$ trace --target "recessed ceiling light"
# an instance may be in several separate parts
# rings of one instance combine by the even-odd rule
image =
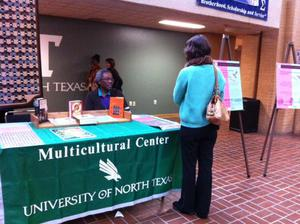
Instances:
[[[171,26],[175,26],[180,27],[194,29],[201,29],[205,28],[205,26],[200,24],[190,23],[177,21],[171,20],[162,20],[158,22],[160,23],[159,24],[167,25]]]

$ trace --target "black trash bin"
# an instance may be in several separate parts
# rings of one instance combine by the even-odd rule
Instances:
[[[260,101],[256,99],[244,97],[243,99],[243,103],[244,111],[241,112],[242,116],[242,120],[244,133],[246,133],[257,132],[258,128],[259,113],[260,107]],[[240,131],[239,118],[239,112],[237,111],[232,111],[230,117],[230,130],[239,131]]]

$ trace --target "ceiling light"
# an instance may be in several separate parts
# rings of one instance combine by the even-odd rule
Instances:
[[[190,23],[177,21],[171,20],[162,20],[158,22],[160,23],[159,24],[167,25],[171,26],[175,26],[180,27],[194,29],[201,29],[205,28],[205,26],[200,24]]]

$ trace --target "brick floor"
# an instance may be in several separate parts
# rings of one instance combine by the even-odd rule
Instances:
[[[264,162],[259,161],[265,136],[260,134],[245,134],[245,138],[251,175],[250,179],[246,178],[244,158],[243,157],[240,134],[237,132],[229,131],[228,126],[224,125],[219,132],[218,140],[215,148],[214,163],[213,198],[210,214],[208,220],[200,220],[196,216],[182,215],[172,209],[172,201],[179,199],[179,192],[174,192],[167,196],[163,202],[159,200],[154,200],[120,210],[123,214],[125,218],[114,218],[115,212],[109,212],[67,222],[69,224],[81,223],[92,224],[129,224],[133,223],[154,224],[161,224],[165,223],[172,224],[195,223],[200,224],[208,223],[213,224],[223,224],[227,223],[240,224],[244,223],[247,224],[267,224],[271,223],[276,224],[300,224],[300,151],[299,136],[291,136],[283,135],[275,136],[273,143],[271,158],[267,177],[262,176],[264,166]]]

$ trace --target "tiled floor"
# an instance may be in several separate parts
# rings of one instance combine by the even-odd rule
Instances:
[[[156,223],[181,224],[186,223],[237,224],[241,223],[250,224],[293,224],[300,224],[300,136],[275,136],[272,149],[272,153],[267,177],[262,177],[264,163],[259,160],[265,136],[260,134],[245,134],[245,140],[247,149],[251,175],[250,179],[246,179],[245,166],[242,150],[240,134],[238,132],[228,131],[228,127],[224,126],[219,132],[217,144],[215,148],[214,167],[213,198],[209,219],[205,220],[201,220],[194,216],[182,215],[172,209],[172,202],[179,198],[179,193],[173,193],[166,197],[163,202],[159,200],[154,200],[131,207],[119,210],[123,213],[124,218],[114,218],[115,212],[110,212],[72,221],[67,223],[73,224],[77,223],[100,224],[117,223],[115,224],[132,223],[141,223],[145,224]]]

